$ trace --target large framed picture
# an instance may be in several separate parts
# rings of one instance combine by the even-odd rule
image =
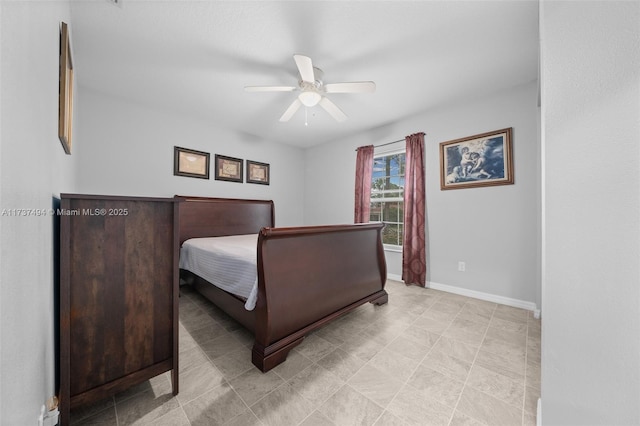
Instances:
[[[61,22],[60,35],[59,75],[59,109],[58,132],[59,139],[66,154],[71,155],[72,139],[73,109],[73,93],[74,79],[72,55],[70,44],[69,29],[67,23]]]
[[[174,175],[197,178],[209,179],[209,165],[210,153],[200,151],[174,146]]]
[[[261,163],[255,161],[247,160],[246,182],[249,183],[269,185],[270,181],[270,165],[266,163]]]
[[[215,179],[218,180],[243,183],[243,160],[241,159],[215,154]]]
[[[445,142],[440,143],[440,162],[441,190],[513,184],[514,178],[512,159],[512,128],[503,129]]]

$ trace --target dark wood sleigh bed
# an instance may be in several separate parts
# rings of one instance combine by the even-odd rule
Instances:
[[[179,206],[179,244],[191,238],[252,234],[258,234],[257,253],[258,294],[255,308],[250,311],[245,309],[244,300],[216,287],[197,275],[192,275],[191,285],[201,294],[252,332],[256,338],[252,352],[252,363],[262,371],[266,372],[284,361],[290,350],[300,343],[308,333],[368,302],[380,305],[388,302],[388,295],[384,288],[386,280],[386,263],[381,239],[382,223],[366,224],[275,228],[273,201],[175,196]]]

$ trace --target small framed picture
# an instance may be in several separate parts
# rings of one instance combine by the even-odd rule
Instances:
[[[215,179],[218,180],[243,183],[243,160],[241,159],[215,154]]]
[[[258,162],[247,160],[247,174],[246,179],[247,183],[262,184],[269,185],[270,181],[270,164]]]
[[[512,143],[511,138],[512,128],[503,129],[445,142],[440,143],[440,162],[441,186],[442,190],[514,184],[514,177],[512,159]]]
[[[191,177],[196,178],[209,179],[209,171],[210,167],[209,163],[210,159],[210,154],[205,152],[174,146],[174,175],[179,176]]]

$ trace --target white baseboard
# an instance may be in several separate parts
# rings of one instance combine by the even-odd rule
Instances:
[[[491,294],[467,289],[434,282],[427,282],[427,288],[446,292],[496,303],[532,311],[536,319],[540,319],[540,312],[535,303]],[[387,274],[388,279],[402,282],[401,276],[393,274]]]
[[[403,282],[402,279],[403,278],[399,275],[392,274],[388,273],[387,275],[387,279],[393,280],[396,281]]]

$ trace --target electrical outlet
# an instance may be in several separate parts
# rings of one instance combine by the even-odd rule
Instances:
[[[466,268],[466,263],[462,261],[459,261],[458,264],[458,271],[463,272],[465,272]]]

